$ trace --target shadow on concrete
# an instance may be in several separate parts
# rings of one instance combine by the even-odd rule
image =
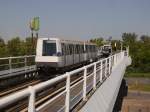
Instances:
[[[113,112],[117,112],[121,111],[122,103],[123,103],[123,99],[126,95],[127,96],[128,91],[128,87],[125,79],[123,79],[121,84],[117,98],[113,109]]]

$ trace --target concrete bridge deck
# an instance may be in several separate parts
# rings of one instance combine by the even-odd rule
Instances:
[[[126,56],[119,64],[118,62],[118,65],[113,68],[112,73],[107,79],[95,92],[83,107],[81,110],[81,112],[112,112],[116,98],[118,94],[119,89],[121,84],[121,82],[123,78],[126,67],[131,64],[131,58]]]

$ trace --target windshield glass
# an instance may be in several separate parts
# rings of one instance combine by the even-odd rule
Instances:
[[[43,56],[55,56],[56,54],[56,41],[54,41],[44,40],[43,43]]]
[[[110,46],[104,46],[105,51],[106,50],[110,49]]]

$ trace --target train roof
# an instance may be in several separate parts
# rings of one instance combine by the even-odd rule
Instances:
[[[62,42],[67,43],[78,44],[76,43],[85,44],[83,43],[87,44],[94,45],[97,45],[88,41],[81,41],[69,40],[57,38],[39,38],[37,39],[44,40],[60,40]]]

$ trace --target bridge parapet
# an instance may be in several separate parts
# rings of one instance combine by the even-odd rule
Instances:
[[[87,101],[87,95],[88,95],[90,91],[94,90],[94,92],[97,88],[97,84],[101,84],[101,86],[108,80],[109,80],[110,75],[111,77],[115,77],[115,75],[112,75],[112,72],[117,69],[115,69],[126,57],[126,55],[128,55],[127,51],[123,51],[121,52],[116,54],[98,61],[90,64],[81,68],[74,70],[63,75],[59,76],[55,78],[36,85],[34,86],[30,86],[30,87],[26,89],[10,95],[6,97],[0,99],[0,108],[6,107],[7,106],[17,101],[26,97],[29,97],[28,104],[28,110],[29,112],[33,112],[37,111],[42,112],[50,110],[55,111],[63,111],[68,112],[74,108],[79,102],[83,101]],[[66,81],[65,87],[63,87],[62,91],[58,94],[54,96],[47,101],[37,107],[36,105],[35,107],[36,101],[35,102],[36,94],[37,93],[42,90],[53,85],[57,82],[58,83],[62,81],[62,80],[66,80],[65,83]],[[82,78],[81,76],[76,82],[71,80],[72,77],[80,74],[82,74]]]

